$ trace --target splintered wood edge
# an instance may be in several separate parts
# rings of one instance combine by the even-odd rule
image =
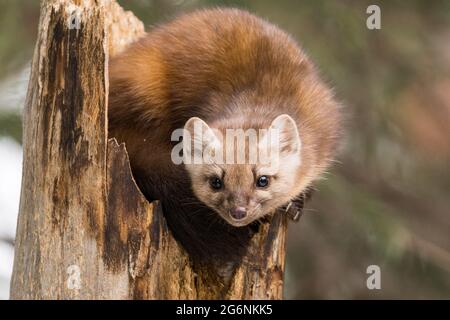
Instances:
[[[115,1],[107,0],[105,21],[107,32],[109,57],[111,57],[121,52],[131,43],[137,40],[145,34],[144,25],[131,11],[126,11]]]
[[[114,272],[121,272],[126,271],[129,275],[129,298],[134,299],[194,299],[198,297],[195,288],[195,275],[188,255],[173,237],[167,226],[161,207],[157,201],[149,203],[138,187],[132,174],[127,151],[124,143],[119,144],[115,138],[110,138],[108,142],[107,163],[107,191],[108,195],[107,204],[107,216],[105,220],[105,229],[107,234],[102,245],[104,261],[107,268]],[[108,230],[112,231],[108,236]]]
[[[124,169],[127,175],[131,180],[135,187],[134,192],[139,195],[140,199],[143,203],[147,203],[150,208],[155,207],[154,203],[148,201],[142,193],[137,184],[132,173],[128,153],[126,149],[125,143],[123,142],[119,144],[116,138],[108,138],[107,151],[108,149],[107,156],[107,162],[109,163],[111,159],[115,158],[119,160],[122,165],[124,165]]]

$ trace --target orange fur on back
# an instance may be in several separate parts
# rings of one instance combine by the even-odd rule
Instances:
[[[302,143],[300,168],[292,173],[297,181],[294,187],[284,190],[277,190],[287,201],[300,193],[322,174],[334,156],[340,132],[340,111],[331,91],[319,78],[314,66],[291,37],[273,25],[247,12],[235,9],[209,9],[186,14],[156,28],[110,61],[109,134],[126,143],[133,172],[140,187],[148,199],[161,199],[169,211],[179,206],[188,207],[181,201],[173,200],[173,194],[181,194],[183,199],[200,200],[192,191],[192,185],[201,182],[192,180],[183,165],[173,165],[170,155],[173,144],[170,139],[173,130],[182,128],[191,117],[198,117],[214,128],[267,128],[278,115],[287,114],[295,121]],[[168,221],[180,238],[196,236],[188,227],[176,224],[198,223],[192,216],[172,218],[168,213]],[[251,177],[235,170],[228,175],[227,183],[239,185]],[[237,232],[224,226],[229,233]],[[209,246],[215,247],[208,238]],[[194,250],[201,250],[193,244]]]

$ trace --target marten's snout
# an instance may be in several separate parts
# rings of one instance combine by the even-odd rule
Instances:
[[[229,207],[229,213],[232,218],[236,220],[241,220],[248,216],[247,215],[250,203],[250,195],[243,190],[234,190],[230,192],[228,199]]]
[[[240,220],[244,219],[247,215],[247,211],[245,207],[234,207],[230,212],[231,217],[236,220]]]

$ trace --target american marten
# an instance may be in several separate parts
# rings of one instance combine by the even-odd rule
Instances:
[[[261,221],[303,193],[326,169],[335,153],[340,131],[340,108],[331,91],[320,79],[314,65],[291,37],[275,26],[247,12],[236,9],[208,9],[182,15],[172,21],[155,28],[110,61],[109,71],[110,83],[109,106],[109,136],[125,143],[130,159],[133,174],[139,187],[149,201],[160,200],[168,225],[175,237],[192,256],[204,260],[222,260],[242,254]],[[193,134],[196,126],[208,139],[203,139],[202,148],[213,142],[215,148],[224,148],[224,135],[227,130],[266,129],[266,135],[260,135],[260,139],[278,146],[277,166],[268,167],[266,163],[226,163],[211,161],[200,163],[176,163],[173,158],[173,149],[180,141],[173,141],[173,133],[181,128],[186,139],[186,133]],[[278,129],[277,140],[269,139],[268,129]],[[189,141],[182,152],[196,150]],[[236,146],[228,154],[250,149]]]

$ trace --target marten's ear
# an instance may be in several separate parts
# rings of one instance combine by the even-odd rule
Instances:
[[[213,130],[208,125],[208,124],[201,119],[197,117],[191,117],[186,123],[184,127],[183,140],[183,152],[185,156],[191,156],[193,155],[192,151],[194,151],[194,155],[200,156],[203,161],[206,161],[205,156],[215,157],[217,150],[221,149],[221,143],[219,138]]]
[[[270,129],[275,129],[278,131],[279,143],[279,149],[282,154],[299,154],[301,147],[301,142],[299,134],[296,123],[290,116],[286,114],[282,114],[274,119],[271,124]]]

